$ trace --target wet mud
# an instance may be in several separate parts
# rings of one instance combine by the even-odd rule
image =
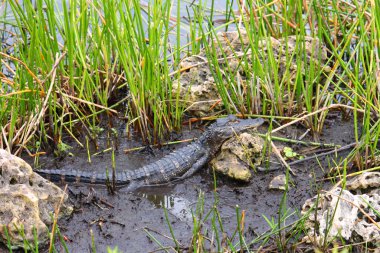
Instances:
[[[62,235],[64,235],[69,252],[92,252],[92,237],[98,252],[106,252],[107,246],[118,247],[121,252],[153,252],[160,248],[147,234],[151,233],[164,247],[169,247],[169,252],[174,252],[170,247],[175,247],[165,215],[164,207],[167,211],[169,221],[174,230],[176,238],[185,251],[190,246],[193,225],[192,212],[194,215],[200,192],[204,193],[205,205],[205,212],[209,211],[215,203],[215,195],[218,199],[218,208],[227,236],[231,236],[237,228],[236,207],[245,211],[245,228],[247,242],[270,228],[263,216],[277,220],[279,208],[284,192],[276,190],[269,190],[268,186],[272,179],[284,171],[256,172],[250,183],[232,182],[228,177],[216,176],[216,196],[214,189],[214,176],[206,166],[202,171],[183,181],[177,182],[171,185],[145,188],[133,193],[124,192],[120,187],[114,195],[110,194],[104,186],[79,185],[72,184],[68,186],[72,201],[76,204],[76,210],[70,219],[60,221],[59,225]],[[306,199],[315,195],[318,189],[327,188],[331,182],[322,179],[328,169],[328,165],[334,157],[322,159],[320,164],[314,160],[292,167],[298,176],[292,176],[292,184],[287,197],[287,205],[290,212],[299,210]],[[118,150],[115,155],[116,169],[135,169],[142,165],[153,161],[185,144],[167,146],[157,149],[147,150],[125,154],[123,150],[130,147],[141,145],[137,142],[119,140]],[[76,168],[86,170],[103,170],[111,167],[111,153],[106,153],[92,158],[89,164],[86,150],[75,151],[75,157],[68,157],[60,161],[52,162],[50,157],[40,158],[40,166],[45,167],[53,166],[65,169]],[[319,140],[323,143],[332,143],[344,145],[353,142],[354,136],[353,121],[343,121],[338,115],[325,124],[324,132]],[[280,134],[285,137],[293,138],[305,132],[305,128],[301,126],[286,129]],[[188,131],[178,139],[196,137],[201,132],[197,131]],[[298,218],[296,212],[285,221],[289,224]],[[306,147],[287,144],[282,144],[298,150]],[[59,252],[65,252],[58,241],[56,245]],[[267,126],[263,126],[258,130],[264,133]],[[341,157],[348,153],[340,153]],[[211,224],[204,224],[205,228]]]

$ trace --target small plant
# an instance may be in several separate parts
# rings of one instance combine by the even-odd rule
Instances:
[[[113,249],[109,247],[107,247],[107,253],[121,253],[121,251],[119,251],[117,246],[113,248]]]
[[[289,147],[284,147],[282,151],[282,154],[283,152],[285,158],[288,159],[302,159],[305,157],[301,155],[300,155],[291,148]]]

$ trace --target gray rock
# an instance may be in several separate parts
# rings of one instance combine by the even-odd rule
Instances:
[[[286,189],[285,184],[286,186],[286,175],[282,174],[280,174],[272,179],[269,185],[269,189],[278,190],[284,190]]]
[[[366,189],[379,189],[380,185],[380,172],[363,172],[363,173],[355,177],[351,180],[347,182],[346,187],[348,190],[353,191],[361,190]]]
[[[228,140],[221,146],[221,151],[211,162],[212,167],[218,172],[227,176],[233,179],[248,182],[252,177],[250,167],[253,168],[261,163],[261,159],[262,151],[264,145],[264,141],[254,132],[248,133],[243,133]]]
[[[291,36],[284,38],[277,39],[270,37],[258,41],[255,54],[252,54],[252,49],[250,48],[250,39],[246,31],[240,29],[240,32],[235,31],[223,32],[218,32],[213,44],[218,45],[215,50],[215,55],[218,60],[218,68],[222,77],[227,85],[233,81],[239,85],[237,95],[242,96],[246,96],[247,86],[252,85],[246,81],[251,79],[254,73],[245,73],[245,69],[241,66],[248,66],[248,69],[252,69],[253,60],[251,55],[257,55],[255,61],[259,60],[261,65],[266,66],[270,54],[276,62],[278,67],[277,72],[279,80],[293,84],[299,67],[296,61],[296,54],[298,50],[296,46],[296,36]],[[186,107],[186,111],[196,116],[207,116],[223,109],[217,86],[211,69],[207,57],[205,48],[199,54],[184,58],[180,64],[181,73],[178,79],[173,80],[172,93],[178,94],[182,102],[182,106]],[[321,69],[327,73],[331,71],[330,67],[326,65],[327,59],[327,48],[316,38],[305,36],[304,39],[305,54],[301,57],[306,60],[301,63],[302,73],[312,63],[318,71]],[[234,73],[234,80],[227,80],[230,78],[229,72]],[[270,72],[267,76],[272,76]],[[259,83],[263,81],[257,80]]]
[[[63,203],[60,208],[60,217],[70,215],[73,209],[67,202],[67,195],[60,188],[33,172],[31,167],[26,162],[4,150],[0,149],[0,197],[1,201],[0,210],[0,241],[7,242],[4,227],[6,228],[11,241],[11,245],[15,248],[24,247],[24,239],[33,244],[34,240],[33,230],[35,230],[40,244],[46,243],[48,239],[48,226],[52,224],[51,216],[63,198]],[[24,237],[19,232],[23,231]]]
[[[179,80],[174,80],[172,88],[172,94],[178,94],[182,101],[186,101],[187,111],[190,111],[193,115],[200,116],[208,115],[214,110],[221,110],[222,108],[220,101],[220,97],[213,76],[205,58],[200,56],[191,56],[182,60],[180,64],[181,69],[189,69],[182,73]]]
[[[308,219],[305,225],[307,229],[307,235],[303,240],[307,242],[322,243],[325,238],[330,242],[336,239],[343,238],[352,243],[359,243],[363,242],[380,243],[380,228],[378,224],[379,219],[377,215],[380,209],[379,180],[379,172],[366,172],[348,181],[346,185],[348,190],[343,190],[338,187],[332,189],[328,192],[307,200],[303,206],[302,210],[302,214],[309,214]],[[370,192],[367,194],[355,194],[360,189],[365,189]]]

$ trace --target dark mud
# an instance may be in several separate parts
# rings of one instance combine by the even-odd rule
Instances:
[[[155,236],[164,246],[171,247],[175,246],[170,234],[163,207],[167,209],[170,223],[174,230],[176,238],[184,249],[190,246],[193,225],[192,214],[195,210],[200,192],[204,193],[206,213],[214,204],[214,187],[213,176],[209,169],[205,169],[188,179],[169,186],[146,188],[134,193],[125,192],[122,188],[118,189],[114,195],[109,194],[106,188],[101,186],[79,185],[69,185],[71,196],[77,210],[69,220],[61,220],[59,224],[61,232],[66,237],[66,243],[70,252],[91,252],[91,242],[93,236],[97,252],[106,252],[107,246],[117,246],[123,252],[150,252],[160,249],[158,245],[149,238],[147,232]],[[270,228],[263,216],[277,220],[280,203],[283,197],[283,191],[267,190],[271,179],[283,171],[264,172],[256,172],[251,182],[243,185],[223,177],[217,177],[217,195],[219,199],[218,207],[223,223],[224,228],[228,236],[232,235],[237,227],[236,214],[236,206],[245,211],[245,229],[248,242],[259,234],[263,233]],[[289,224],[298,218],[296,211],[300,209],[305,200],[315,195],[318,189],[328,187],[329,182],[320,180],[328,169],[328,159],[331,163],[331,157],[322,161],[322,168],[316,161],[311,161],[292,167],[298,176],[292,178],[293,183],[287,197],[287,203],[290,212],[295,212],[285,221]],[[139,143],[128,141],[119,144],[116,154],[116,169],[134,169],[144,164],[155,160],[179,146],[169,146],[149,151],[136,152],[126,155],[123,150]],[[108,153],[91,158],[91,163],[88,163],[87,152],[83,149],[75,152],[75,157],[68,157],[60,161],[52,162],[48,157],[40,160],[40,166],[47,167],[53,165],[62,169],[79,168],[85,170],[102,170],[106,167],[111,168],[111,154]],[[337,117],[332,119],[330,123],[326,123],[324,131],[320,141],[324,143],[333,143],[345,145],[354,141],[353,121],[345,121]],[[281,135],[291,137],[300,136],[305,130],[302,126],[286,129]],[[186,132],[186,138],[198,135],[199,131]],[[57,242],[58,252],[64,252],[62,246]],[[301,150],[306,147],[292,146],[296,150]],[[260,132],[266,132],[266,126],[262,126]]]

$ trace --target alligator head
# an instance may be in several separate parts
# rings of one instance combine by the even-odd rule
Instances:
[[[209,147],[212,153],[216,153],[220,148],[224,141],[231,137],[244,131],[250,129],[255,128],[261,125],[265,121],[261,118],[251,119],[238,119],[236,116],[230,115],[225,118],[219,119],[208,128],[200,138],[199,141],[203,145]]]

